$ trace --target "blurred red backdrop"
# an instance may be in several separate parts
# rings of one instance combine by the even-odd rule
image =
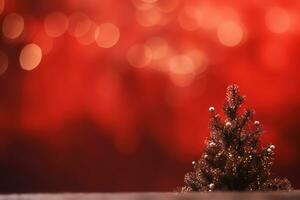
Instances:
[[[268,1],[262,0],[245,1],[233,0],[228,1],[190,0],[100,0],[0,0],[1,45],[0,56],[0,192],[116,191],[170,191],[183,183],[184,174],[191,169],[191,162],[202,154],[204,138],[208,136],[208,107],[214,105],[220,112],[227,84],[238,83],[243,94],[247,95],[247,105],[256,110],[255,118],[261,121],[265,128],[264,141],[272,142],[277,146],[274,175],[289,177],[296,188],[300,186],[299,178],[300,106],[299,52],[300,48],[300,2],[296,0],[287,1],[279,0]]]

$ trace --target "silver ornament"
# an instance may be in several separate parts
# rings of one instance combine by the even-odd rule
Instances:
[[[214,142],[210,142],[209,145],[211,147],[212,147],[216,145]]]
[[[275,145],[271,145],[268,147],[272,150],[276,149],[275,148]]]
[[[209,112],[214,112],[215,110],[215,108],[213,107],[209,107]]]
[[[225,126],[228,128],[232,126],[231,122],[226,122]]]
[[[260,122],[258,121],[254,121],[254,125],[258,126],[259,124],[260,126]]]

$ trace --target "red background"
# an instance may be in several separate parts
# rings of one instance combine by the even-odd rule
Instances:
[[[267,1],[263,0],[245,1],[234,0],[226,1],[169,1],[174,7],[170,10],[162,12],[152,24],[145,26],[143,15],[145,11],[138,8],[142,0],[131,1],[111,0],[7,0],[0,18],[1,25],[6,15],[15,12],[24,17],[25,27],[20,37],[14,40],[7,40],[1,31],[1,50],[8,56],[8,69],[0,77],[0,192],[114,191],[172,191],[175,187],[183,184],[184,173],[191,169],[191,161],[200,157],[202,152],[204,139],[208,136],[208,107],[212,105],[220,112],[225,95],[225,90],[228,84],[236,82],[247,97],[246,104],[256,110],[255,119],[260,120],[265,128],[264,140],[276,144],[276,161],[273,169],[274,175],[288,177],[296,189],[300,184],[299,178],[300,106],[299,54],[300,50],[299,4],[298,0],[284,1],[279,0]],[[120,36],[117,43],[111,48],[101,48],[97,44],[83,45],[67,31],[57,38],[51,38],[44,32],[44,22],[46,15],[56,11],[63,12],[67,17],[75,12],[83,12],[96,23],[111,22],[119,28]],[[145,43],[152,37],[164,38],[173,53],[180,55],[191,49],[204,52],[205,62],[200,73],[184,74],[175,75],[166,70],[157,70],[157,66],[164,66],[163,61],[152,62],[143,67],[134,67],[128,61],[128,52],[131,46]],[[32,71],[25,71],[20,67],[19,56],[22,49],[28,43],[35,42],[36,36],[41,36],[43,41],[53,41],[53,46],[50,52],[42,57],[41,63]],[[226,46],[218,36],[218,31],[223,21],[222,9],[233,10],[243,31],[243,39],[232,46]],[[206,6],[210,8],[199,27],[194,28],[193,13],[182,19],[184,9],[189,6],[197,9]],[[275,31],[266,24],[266,14],[274,7],[285,12],[271,15],[271,21],[275,27]],[[144,3],[162,7],[167,1],[160,0],[154,1],[144,0]],[[277,26],[283,26],[282,31],[276,32]],[[193,30],[186,30],[189,23]],[[150,22],[154,16],[150,15]],[[183,78],[184,85],[180,84]]]

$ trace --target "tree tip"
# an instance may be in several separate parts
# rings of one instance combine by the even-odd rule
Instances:
[[[232,84],[228,86],[227,89],[227,96],[231,96],[235,94],[239,94],[239,86],[236,84]]]

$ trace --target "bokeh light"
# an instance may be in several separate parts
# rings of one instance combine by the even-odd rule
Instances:
[[[198,49],[190,49],[192,50],[188,50],[185,54],[187,56],[192,60],[195,68],[195,72],[196,74],[200,74],[204,72],[207,68],[209,63],[208,57],[207,57],[206,53]]]
[[[149,27],[157,25],[159,25],[162,19],[162,14],[157,7],[154,7],[144,11],[137,11],[136,13],[136,17],[137,21],[140,25],[145,27]]]
[[[180,12],[178,17],[178,21],[181,27],[186,30],[191,31],[198,29],[200,26],[200,21],[203,16],[201,10],[196,7],[189,6],[185,6],[181,12]]]
[[[186,86],[190,84],[194,78],[196,69],[194,64],[191,58],[185,55],[176,55],[172,57],[169,62],[170,72],[170,77],[174,84],[181,87]]]
[[[20,59],[19,57],[20,64],[23,69],[28,71],[32,70],[37,67],[40,63],[42,58],[42,53],[41,48],[37,45],[33,43],[29,44],[27,44],[22,50],[20,54]]]
[[[193,63],[192,59],[185,55],[178,55],[174,56],[170,59],[169,64],[170,69],[171,73],[180,74],[189,74],[194,73],[195,69],[194,63]]]
[[[154,60],[163,58],[164,57],[167,55],[169,47],[168,48],[168,44],[166,40],[162,38],[158,37],[151,37],[153,38],[149,38],[146,42],[146,46],[150,48],[152,52],[152,57]]]
[[[130,65],[140,68],[149,65],[153,57],[151,49],[147,46],[142,44],[136,44],[129,48],[127,55],[127,59]]]
[[[159,0],[141,0],[142,2],[147,3],[154,3],[158,1]]]
[[[289,30],[291,23],[291,18],[289,14],[285,9],[278,7],[270,7],[266,14],[265,21],[266,19],[266,24],[270,31],[274,33],[283,33]]]
[[[97,24],[93,22],[89,27],[89,30],[82,35],[83,36],[77,37],[77,41],[78,40],[80,44],[87,45],[89,45],[95,42],[96,38],[96,34],[98,34],[97,32],[98,28],[99,28]]]
[[[58,37],[64,34],[68,27],[68,19],[66,15],[61,12],[56,12],[49,14],[46,18],[44,23],[45,31],[50,37]]]
[[[136,9],[141,10],[147,10],[154,7],[156,5],[153,3],[149,3],[142,0],[132,0],[132,2]]]
[[[159,0],[157,3],[158,8],[163,12],[170,12],[174,11],[177,7],[179,3],[179,0]]]
[[[73,36],[78,38],[81,37],[89,31],[92,24],[92,22],[89,17],[85,14],[83,13],[77,12],[72,14],[71,14],[69,18],[69,33]]]
[[[2,31],[4,36],[9,39],[15,39],[19,37],[22,33],[24,29],[24,18],[20,15],[16,13],[13,13],[6,15],[3,21],[2,27]]]
[[[120,32],[117,26],[111,23],[103,23],[98,26],[95,35],[96,41],[99,47],[106,48],[110,48],[114,46],[119,40],[120,34]]]
[[[238,45],[242,40],[244,35],[242,27],[237,23],[233,21],[227,21],[219,25],[217,32],[219,41],[224,45],[230,47],[232,47]]]

